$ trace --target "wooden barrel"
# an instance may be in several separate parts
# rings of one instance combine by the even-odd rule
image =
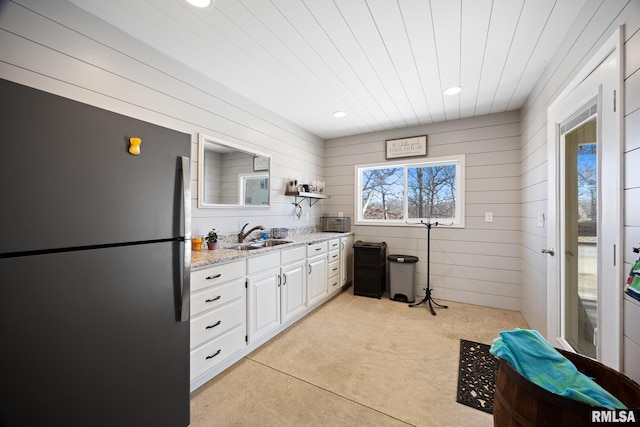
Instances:
[[[499,427],[524,426],[593,426],[592,417],[592,411],[604,409],[552,393],[521,376],[507,361],[500,360],[496,381],[496,385],[493,408],[494,426]],[[640,385],[619,372],[591,359],[577,354],[558,350],[572,362],[580,372],[594,379],[597,383],[616,397],[629,408],[636,409],[640,408]]]

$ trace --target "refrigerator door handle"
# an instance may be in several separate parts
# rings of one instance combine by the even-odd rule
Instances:
[[[181,161],[183,206],[184,224],[184,250],[183,265],[182,288],[180,322],[188,322],[190,317],[190,281],[191,259],[191,218],[190,161],[189,157],[182,156]]]

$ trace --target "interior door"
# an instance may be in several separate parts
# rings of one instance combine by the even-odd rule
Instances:
[[[622,237],[620,111],[616,95],[619,91],[619,63],[617,53],[609,50],[600,62],[596,62],[591,70],[583,73],[549,109],[548,126],[549,181],[547,246],[542,252],[548,254],[547,296],[548,300],[547,338],[553,345],[592,357],[616,369],[620,368],[622,279],[620,258],[618,254]]]

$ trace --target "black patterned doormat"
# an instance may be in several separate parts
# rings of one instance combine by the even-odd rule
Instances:
[[[493,403],[495,388],[496,377],[498,366],[498,359],[493,356],[489,353],[490,345],[460,339],[460,346],[459,373],[458,379],[457,402],[491,414],[493,413]]]

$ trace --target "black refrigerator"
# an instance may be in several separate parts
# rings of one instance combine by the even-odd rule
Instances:
[[[2,200],[0,211],[0,426],[183,426],[189,425],[189,343],[190,191],[189,163],[191,136],[4,80],[0,80],[0,193]],[[140,138],[139,154],[130,153],[132,138]]]

